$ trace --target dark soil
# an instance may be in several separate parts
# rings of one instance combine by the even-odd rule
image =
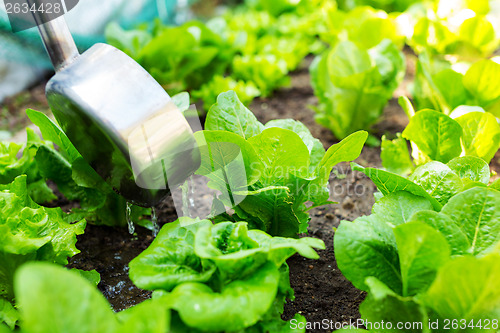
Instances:
[[[13,136],[20,131],[20,140],[25,138],[24,128],[27,126],[32,125],[26,115],[25,110],[29,108],[37,110],[46,113],[50,113],[47,101],[45,97],[45,81],[43,84],[39,84],[13,97],[6,98],[3,103],[0,103],[0,130],[7,131]]]

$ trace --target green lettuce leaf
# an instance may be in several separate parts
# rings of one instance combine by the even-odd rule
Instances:
[[[222,222],[213,226],[207,225],[200,228],[196,235],[194,250],[197,256],[215,263],[221,276],[221,280],[233,280],[246,275],[250,274],[264,263],[269,262],[273,262],[277,267],[281,267],[289,257],[296,252],[305,257],[311,259],[318,259],[319,257],[313,248],[325,249],[324,244],[321,240],[313,238],[306,238],[294,239],[278,237],[272,237],[260,230],[248,230],[247,224],[243,222],[236,223],[230,222]]]
[[[495,116],[487,112],[470,112],[455,119],[462,128],[463,132],[462,139],[463,152],[467,155],[479,157],[488,163],[492,160],[495,154],[500,149],[500,127]]]
[[[413,170],[414,166],[411,160],[408,149],[407,142],[404,138],[402,138],[400,133],[398,133],[396,138],[392,140],[388,140],[385,135],[382,137],[381,152],[382,165],[387,171],[398,174],[404,176],[409,174]]]
[[[489,184],[490,178],[490,170],[488,164],[482,159],[477,157],[471,156],[461,156],[453,159],[446,165],[452,170],[467,184],[467,180],[471,182],[481,183],[485,185]]]
[[[247,139],[261,133],[263,129],[263,125],[257,120],[253,113],[244,106],[240,101],[237,94],[233,91],[228,91],[219,95],[217,99],[217,103],[213,105],[207,115],[205,123],[205,130],[223,130],[237,134],[245,139]]]
[[[369,287],[369,293],[363,302],[360,306],[360,311],[362,318],[370,323],[374,326],[382,320],[387,323],[390,322],[393,326],[392,330],[387,329],[384,331],[398,331],[393,327],[401,321],[415,323],[424,323],[426,314],[423,306],[410,297],[402,297],[393,291],[375,277],[368,277],[365,282]],[[415,330],[406,330],[410,332],[422,332],[416,328]],[[377,332],[377,330],[373,329],[369,332]],[[361,332],[367,332],[363,330],[358,330]]]
[[[469,252],[474,255],[481,255],[492,251],[500,240],[500,204],[500,193],[492,189],[480,187],[474,187],[451,198],[447,204],[443,207],[441,213],[449,216],[454,221],[458,221],[469,242],[470,246]]]
[[[403,284],[400,259],[398,255],[398,245],[393,229],[409,221],[413,214],[419,211],[433,209],[431,204],[427,199],[402,191],[389,194],[383,197],[375,203],[371,215],[358,218],[354,222],[342,221],[335,234],[334,245],[338,267],[342,272],[357,288],[367,291],[366,278],[372,276],[380,280],[392,290],[400,295],[403,291]]]
[[[104,332],[119,332],[162,333],[167,331],[169,327],[169,308],[165,306],[163,300],[147,300],[140,304],[115,315],[110,305],[95,286],[77,273],[46,263],[29,263],[22,267],[16,275],[15,280],[16,297],[20,310],[22,331],[32,333],[52,332],[57,333],[73,332],[77,333]],[[52,306],[39,306],[48,302]]]
[[[50,188],[48,187],[46,182],[39,170],[35,160],[36,153],[39,146],[44,146],[51,147],[51,143],[44,143],[32,129],[26,127],[27,136],[27,140],[26,144],[22,145],[11,142],[0,142],[0,184],[7,184],[12,182],[17,177],[24,174],[27,175],[28,190],[31,198],[36,202],[40,204],[49,203],[57,198]]]
[[[277,293],[280,276],[278,268],[269,262],[249,276],[229,283],[219,292],[214,291],[205,284],[197,283],[184,283],[174,289],[169,296],[172,308],[178,311],[182,321],[189,326],[205,330],[222,331],[236,331],[256,324],[270,309]]]
[[[397,226],[394,230],[400,263],[402,286],[402,296],[412,296],[426,290],[435,278],[439,268],[450,259],[451,252],[447,241],[443,235],[430,226],[419,222],[410,222]]]
[[[6,325],[12,330],[15,328],[16,324],[19,319],[19,314],[18,312],[10,302],[5,299],[1,297],[0,298],[0,332],[3,332],[2,329]],[[6,332],[10,332],[10,330],[5,329]],[[5,325],[2,324],[4,323]]]
[[[435,210],[441,210],[442,204],[428,193],[423,187],[403,177],[386,171],[373,168],[365,168],[353,162],[350,167],[355,171],[359,171],[365,174],[373,181],[377,188],[384,196],[391,193],[401,191],[405,191],[424,198],[426,199],[431,203]]]
[[[421,186],[427,193],[438,201],[442,206],[453,196],[462,190],[464,186],[460,176],[456,173],[447,165],[437,161],[431,161],[419,167],[412,173],[408,179],[416,184]]]
[[[484,320],[487,319],[498,319],[500,315],[500,255],[496,252],[480,258],[476,258],[469,256],[460,257],[453,260],[444,265],[438,274],[435,280],[426,293],[421,296],[422,303],[431,308],[437,315],[441,319],[451,319],[464,320],[469,323],[473,318],[477,324],[478,319]],[[488,332],[494,332],[495,328],[491,327],[484,330]],[[468,328],[464,331],[473,332],[477,330]]]
[[[171,223],[164,225],[151,245],[144,251],[130,262],[130,279],[140,288],[149,290],[160,289],[169,291],[179,284],[186,282],[205,282],[209,280],[215,272],[216,268],[214,264],[203,260],[196,255],[194,251],[194,246],[196,230],[205,225],[211,224],[208,220],[196,221],[186,221],[184,218]]]
[[[72,224],[74,217],[64,214],[60,208],[48,208],[40,206],[33,201],[27,193],[26,176],[19,176],[9,185],[0,185],[0,210],[1,214],[0,225],[0,296],[5,297],[10,300],[13,298],[13,274],[24,262],[36,260],[56,263],[64,265],[68,263],[67,258],[80,252],[75,246],[76,236],[84,232],[86,222],[83,220]]]
[[[449,162],[451,159],[460,155],[462,150],[460,141],[463,131],[460,125],[454,120],[439,112],[431,110],[422,110],[417,112],[401,135],[406,139],[412,141],[419,148],[416,150],[414,149],[412,153],[417,164],[421,164],[428,161],[439,161],[445,163]]]

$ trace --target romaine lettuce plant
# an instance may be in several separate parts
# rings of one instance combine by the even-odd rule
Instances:
[[[498,47],[500,43],[498,28],[500,21],[497,14],[493,12],[494,8],[489,1],[456,1],[451,6],[449,0],[438,0],[421,4],[419,10],[410,10],[404,15],[409,17],[404,21],[415,22],[410,29],[409,44],[418,54],[425,51],[434,54],[453,54],[465,58],[489,57]]]
[[[500,126],[493,115],[477,107],[472,109],[462,106],[457,108],[453,115],[458,116],[454,119],[440,112],[428,109],[415,112],[409,100],[401,97],[400,102],[410,118],[410,122],[401,135],[391,141],[383,137],[381,158],[383,165],[387,170],[404,175],[410,173],[414,168],[414,163],[418,166],[430,161],[437,161],[446,163],[455,158],[463,155],[478,157],[489,163],[500,147]],[[409,157],[407,140],[411,143],[413,163]]]
[[[292,12],[282,19],[275,18],[264,9],[260,10],[250,9],[246,4],[206,23],[192,21],[177,27],[164,26],[157,23],[150,33],[145,27],[129,31],[125,31],[115,24],[108,26],[106,34],[109,43],[129,54],[151,73],[171,95],[186,90],[190,91],[195,101],[201,98],[206,106],[212,105],[219,94],[230,89],[237,90],[242,96],[242,101],[249,104],[255,96],[268,96],[275,90],[289,83],[288,72],[296,69],[305,56],[310,52],[319,50],[322,46],[317,39],[317,33],[314,27],[320,21],[309,15],[303,16],[298,13]],[[312,7],[315,13],[320,13],[320,4]],[[298,33],[298,22],[300,27],[307,28],[307,32]],[[301,4],[302,11],[310,7]]]
[[[452,331],[475,331],[478,320],[489,324],[488,332],[496,331],[491,321],[498,320],[500,305],[500,193],[492,186],[488,186],[490,172],[486,163],[477,157],[466,156],[457,158],[446,164],[439,162],[430,162],[416,169],[409,179],[381,170],[354,166],[355,170],[362,171],[372,179],[383,196],[375,203],[371,215],[358,218],[354,222],[342,221],[335,234],[334,244],[337,263],[343,274],[358,288],[368,292],[368,296],[360,308],[362,318],[370,322],[421,322],[424,326],[416,332],[441,331],[428,328],[428,321],[440,320],[442,329],[444,319],[468,323],[462,327],[454,327]],[[475,325],[470,326],[471,319]]]
[[[196,133],[201,153],[201,166],[197,173],[209,177],[208,186],[221,192],[214,200],[212,216],[222,215],[222,219],[236,221],[246,221],[254,229],[261,229],[274,236],[296,237],[298,233],[306,232],[309,220],[308,207],[304,204],[311,201],[314,206],[327,204],[329,196],[328,181],[333,166],[343,161],[352,161],[358,157],[367,137],[367,132],[357,132],[325,151],[320,141],[314,138],[306,127],[300,122],[288,119],[271,121],[264,126],[239,100],[234,92],[230,91],[220,95],[217,102],[208,112],[205,124],[205,131]],[[226,212],[226,208],[234,209],[234,214],[230,217]]]
[[[102,332],[117,333],[121,332],[140,333],[199,333],[208,331],[194,329],[186,326],[181,322],[177,313],[171,310],[171,300],[170,296],[155,297],[118,313],[113,312],[110,305],[99,291],[92,283],[77,273],[46,263],[29,263],[21,268],[15,277],[16,299],[20,309],[20,328],[22,332],[33,333],[51,332],[56,333],[65,333],[69,332],[80,333]],[[280,320],[257,324],[245,330],[245,332],[260,333],[274,332],[279,333],[291,332],[288,323]],[[0,324],[0,332],[5,333],[12,332],[5,326]],[[49,301],[51,306],[39,306]],[[245,313],[246,308],[240,308],[241,313]],[[226,316],[222,321],[229,321]],[[209,304],[215,306],[217,302]],[[267,285],[260,288],[265,289]]]
[[[232,90],[236,92],[243,104],[248,105],[256,97],[262,94],[252,81],[246,82],[242,80],[235,81],[232,77],[224,77],[219,75],[215,75],[212,80],[202,86],[199,90],[193,91],[193,98],[202,100],[204,109],[208,110],[217,98],[220,93],[225,91]]]
[[[339,0],[338,3],[341,8],[348,10],[355,10],[361,6],[369,6],[389,12],[401,12],[405,10],[413,4],[421,2],[421,0],[352,0],[354,1],[346,0]]]
[[[164,86],[169,93],[174,94],[187,90],[198,89],[215,75],[220,75],[224,74],[234,54],[234,49],[222,38],[216,34],[204,24],[200,22],[190,22],[178,27],[170,27],[158,25],[151,34],[143,30],[125,32],[115,25],[111,25],[107,31],[107,39],[113,45],[126,51],[148,70],[153,77]]]
[[[500,73],[500,64],[490,59],[486,59],[480,60],[472,64],[464,74],[455,70],[456,66],[438,57],[431,57],[427,54],[421,54],[417,63],[416,75],[413,90],[413,96],[418,108],[431,108],[442,112],[448,115],[452,115],[454,110],[461,105],[478,106],[498,117],[500,114],[500,86],[497,81],[497,78]]]
[[[389,39],[400,49],[404,46],[405,37],[399,30],[394,16],[391,16],[382,10],[376,10],[372,7],[364,6],[357,7],[347,12],[339,9],[332,5],[326,8],[324,12],[327,30],[319,32],[321,39],[328,43],[333,47],[340,42],[348,40],[354,43],[359,47],[363,49],[369,49],[374,47],[381,43],[384,39]]]
[[[149,248],[130,262],[130,277],[135,284],[141,288],[155,291],[153,298],[162,297],[168,300],[168,304],[177,313],[172,318],[174,325],[191,329],[215,332],[233,332],[251,327],[257,332],[265,332],[272,327],[286,329],[287,323],[281,321],[280,317],[286,298],[293,298],[293,291],[290,287],[286,259],[297,252],[308,258],[318,258],[314,248],[325,249],[322,240],[311,238],[292,239],[271,236],[259,230],[248,230],[246,223],[223,222],[213,225],[210,221],[182,218],[177,221],[164,226]]]
[[[315,59],[311,67],[311,79],[315,93],[319,100],[319,105],[315,108],[317,122],[330,129],[337,138],[341,139],[358,130],[369,129],[381,116],[385,106],[404,76],[405,66],[404,56],[390,40],[384,40],[379,44],[368,50],[362,49],[352,42],[348,41],[341,42]]]

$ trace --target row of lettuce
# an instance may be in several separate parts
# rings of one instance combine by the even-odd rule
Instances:
[[[381,157],[384,171],[352,164],[352,169],[364,173],[377,185],[376,201],[371,215],[358,218],[353,222],[343,220],[335,233],[334,246],[338,268],[356,287],[369,293],[359,309],[367,330],[371,332],[405,331],[410,332],[497,332],[500,327],[500,264],[500,181],[491,182],[489,164],[500,147],[500,127],[498,123],[500,94],[498,75],[500,66],[496,57],[490,58],[500,44],[498,9],[493,1],[442,1],[428,5],[417,4],[404,13],[393,18],[396,26],[406,25],[406,42],[417,55],[414,81],[407,84],[419,112],[415,111],[407,98],[401,98],[400,103],[410,121],[403,132],[389,138],[383,136]],[[359,128],[367,128],[378,120],[387,102],[402,79],[401,55],[388,51],[386,39],[375,45],[363,45],[364,39],[357,36],[350,42],[343,41],[317,58],[311,69],[313,86],[320,102],[317,111],[317,120],[341,138]],[[375,31],[374,36],[390,39],[398,46],[398,37],[386,19],[385,27]],[[345,15],[356,19],[352,22],[363,22],[359,15],[364,9],[358,8]],[[347,328],[345,332],[364,332],[362,328]],[[368,36],[367,41],[378,41],[366,31],[359,30]]]
[[[142,65],[172,94],[189,90],[194,101],[203,100],[205,110],[213,104],[220,93],[229,90],[235,91],[246,106],[257,96],[267,97],[275,90],[290,83],[289,72],[294,71],[308,54],[317,55],[311,66],[312,85],[320,103],[315,108],[318,122],[331,130],[339,140],[358,130],[367,130],[380,119],[384,108],[405,77],[406,61],[402,51],[406,44],[417,56],[415,81],[408,86],[419,110],[428,107],[449,114],[459,105],[479,106],[499,115],[500,87],[494,82],[500,68],[495,59],[487,60],[500,45],[500,10],[493,0],[469,1],[454,0],[406,1],[303,1],[249,1],[205,23],[193,21],[178,27],[164,26],[158,23],[153,27],[124,31],[117,25],[109,25],[107,33],[108,41],[128,53]],[[401,12],[387,12],[383,10],[405,10]],[[369,143],[378,143],[372,136]],[[380,10],[365,5],[373,5]]]

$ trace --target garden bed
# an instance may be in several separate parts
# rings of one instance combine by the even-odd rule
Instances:
[[[330,179],[331,200],[338,202],[337,205],[316,208],[311,211],[311,220],[309,224],[309,236],[322,239],[326,245],[326,250],[319,251],[320,260],[310,260],[296,255],[289,259],[291,285],[295,291],[296,300],[287,304],[283,318],[288,320],[297,312],[303,315],[311,322],[319,322],[326,319],[336,322],[346,322],[360,318],[358,309],[366,294],[355,288],[341,273],[336,264],[333,249],[334,227],[338,226],[341,220],[353,220],[360,216],[369,215],[374,201],[373,194],[376,189],[372,181],[360,172],[352,172],[347,163],[340,163]],[[128,262],[146,249],[153,239],[150,231],[140,227],[136,227],[136,232],[133,236],[125,229],[118,229],[88,225],[84,234],[78,237],[77,246],[82,252],[70,259],[70,267],[88,270],[96,269],[101,275],[101,281],[98,287],[110,302],[116,311],[125,309],[150,297],[151,293],[139,289],[132,284],[128,277]],[[260,121],[264,123],[272,119],[292,118],[303,122],[311,131],[313,136],[319,138],[326,148],[335,143],[333,135],[314,121],[314,112],[308,107],[317,103],[311,87],[307,66],[304,67],[292,75],[291,87],[279,91],[271,98],[255,100],[250,108]],[[407,124],[407,119],[394,98],[386,107],[382,121],[375,128],[376,134],[379,138],[382,134],[401,132]],[[21,113],[26,105],[47,109],[40,95],[41,85],[22,95],[29,96],[33,91],[34,100],[30,99],[26,103],[20,100],[24,98],[11,98],[6,105],[11,120],[1,124],[12,129],[26,123],[16,115],[15,108]],[[177,217],[172,198],[168,197],[156,207],[160,225],[174,221]],[[361,155],[356,161],[364,166],[381,167],[380,149],[366,146]],[[67,210],[72,207],[72,203],[62,199],[52,204]],[[500,174],[499,156],[498,152],[491,165],[491,170]],[[414,70],[412,55],[408,55],[407,59],[409,63],[407,77],[411,77]],[[328,332],[328,330],[314,330],[310,332]],[[37,104],[29,104],[35,100]]]

